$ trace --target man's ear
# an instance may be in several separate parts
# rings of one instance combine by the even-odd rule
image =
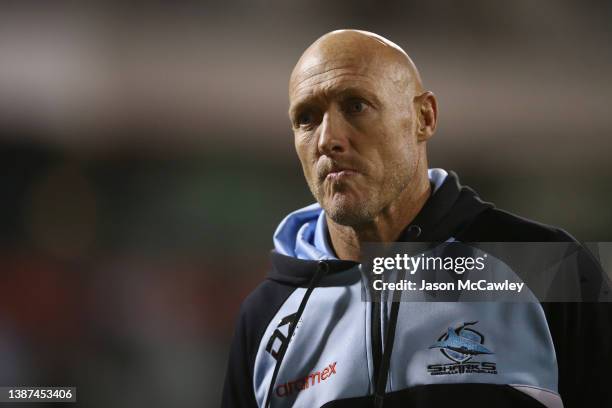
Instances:
[[[437,101],[435,96],[431,91],[426,91],[414,98],[414,99],[417,116],[417,141],[426,141],[434,134],[437,123]]]

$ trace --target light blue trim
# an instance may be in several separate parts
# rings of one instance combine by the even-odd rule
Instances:
[[[278,252],[285,255],[307,260],[336,259],[335,253],[331,244],[328,238],[328,229],[324,211],[318,203],[314,203],[291,213],[283,219],[277,228],[273,236],[274,248]],[[437,168],[428,169],[428,176],[430,180],[434,185],[432,195],[438,190],[445,180],[448,174],[445,170]]]
[[[428,170],[428,176],[430,180],[430,181],[434,183],[434,186],[432,194],[438,191],[448,175],[448,173],[443,169],[437,168],[433,168]]]

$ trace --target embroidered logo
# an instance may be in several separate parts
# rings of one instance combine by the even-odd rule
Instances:
[[[436,364],[428,365],[428,372],[432,375],[445,375],[469,373],[490,374],[497,374],[496,363],[490,362],[481,362],[473,361],[473,358],[480,355],[490,355],[495,353],[484,345],[485,339],[483,334],[468,326],[474,326],[479,322],[475,321],[473,322],[465,322],[460,326],[456,328],[448,328],[429,349],[439,349],[444,356],[453,362],[452,364]]]

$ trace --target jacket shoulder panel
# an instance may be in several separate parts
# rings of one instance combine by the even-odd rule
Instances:
[[[259,344],[267,327],[277,311],[295,289],[294,287],[286,286],[270,280],[265,280],[252,292],[246,297],[241,306],[231,346],[223,392],[222,407],[257,407],[252,382],[255,360]]]
[[[576,240],[571,235],[562,229],[525,218],[497,208],[489,208],[478,215],[456,235],[458,240],[470,242],[571,242]]]

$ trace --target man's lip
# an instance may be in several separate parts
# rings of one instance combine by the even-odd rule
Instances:
[[[332,171],[331,171],[327,174],[325,178],[334,179],[355,175],[358,173],[356,170],[350,169],[337,169]]]

